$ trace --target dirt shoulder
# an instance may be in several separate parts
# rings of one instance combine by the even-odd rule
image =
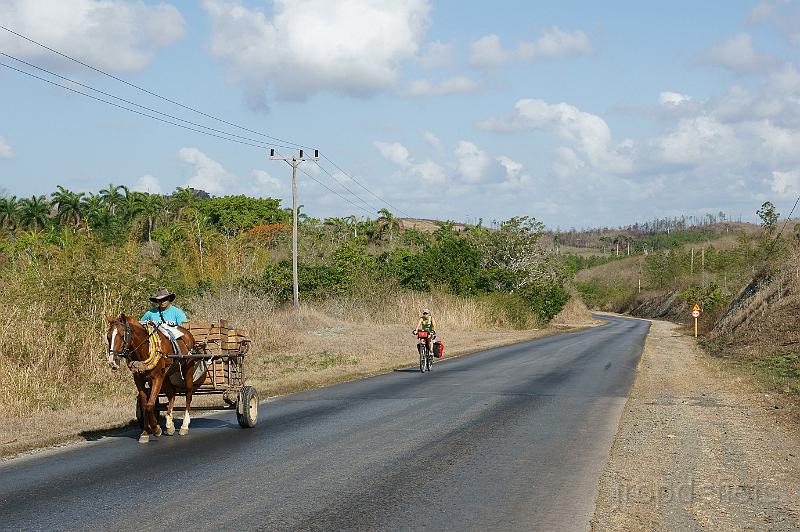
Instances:
[[[418,362],[414,339],[408,326],[363,326],[345,323],[320,323],[292,337],[292,341],[285,350],[256,352],[248,355],[247,365],[250,376],[248,382],[258,389],[261,399],[383,373],[399,368],[415,366]],[[25,419],[0,417],[0,457],[6,458],[34,449],[66,443],[97,439],[108,433],[128,426],[135,421],[135,388],[131,379],[129,395],[56,411],[46,411]],[[596,323],[584,323],[565,327],[528,330],[451,330],[444,337],[447,358],[576,330]],[[194,405],[223,404],[220,396],[197,396]]]
[[[606,469],[601,477],[592,530],[800,530],[800,436],[791,418],[787,418],[777,398],[759,391],[746,377],[732,374],[720,361],[709,356],[698,347],[694,339],[681,333],[678,325],[654,320],[638,369],[638,376],[625,409]]]

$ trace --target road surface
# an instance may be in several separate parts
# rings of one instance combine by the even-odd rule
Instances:
[[[192,420],[190,436],[161,436],[145,446],[136,442],[136,431],[0,463],[0,529],[158,529],[180,527],[195,529],[322,529],[586,530],[591,520],[599,475],[605,465],[649,326],[649,322],[608,317],[609,325],[492,350],[436,364],[431,374],[409,369],[262,402],[258,427],[240,430],[232,412]]]

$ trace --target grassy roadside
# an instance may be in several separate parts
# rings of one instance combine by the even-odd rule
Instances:
[[[438,332],[446,345],[446,357],[462,356],[474,352],[574,330],[584,324],[592,325],[578,304],[569,305],[551,327],[515,329],[508,324],[489,326],[492,311],[472,300],[441,294],[398,293],[392,300],[383,300],[381,312],[369,302],[340,300],[325,304],[305,305],[299,315],[263,300],[238,293],[221,293],[188,301],[193,319],[200,321],[228,317],[236,326],[248,329],[253,340],[253,349],[247,356],[248,383],[256,386],[262,399],[379,374],[416,364],[415,338],[411,335],[418,309],[424,306],[432,307],[438,322]],[[55,409],[50,401],[38,403],[37,411],[10,416],[7,409],[0,418],[0,456],[9,456],[32,449],[66,442],[97,438],[102,432],[128,426],[134,418],[134,387],[129,371],[111,372],[105,365],[100,338],[91,359],[97,374],[109,374],[105,394],[83,395],[81,401],[65,401]],[[195,404],[222,404],[221,398],[200,397]]]

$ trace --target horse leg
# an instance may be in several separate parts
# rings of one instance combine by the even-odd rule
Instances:
[[[165,417],[166,434],[170,436],[174,435],[175,429],[173,414],[173,410],[177,392],[175,388],[171,383],[168,376],[164,382],[164,389],[168,399],[167,409]]]
[[[191,420],[190,415],[190,409],[192,397],[193,385],[193,381],[195,361],[190,361],[184,369],[184,377],[186,392],[185,390],[186,405],[184,418],[183,418],[179,434],[182,435],[187,435],[189,430],[189,425]]]
[[[151,389],[149,398],[147,402],[147,418],[149,422],[150,433],[156,436],[161,436],[162,431],[155,413],[156,412],[155,407],[164,379],[164,375],[159,372],[151,379]]]
[[[144,385],[145,383],[144,379],[139,375],[135,375],[134,380],[137,387],[141,413],[142,413],[142,420],[143,424],[142,431],[139,438],[139,443],[149,443],[149,433],[148,429],[149,425],[149,421],[146,414],[146,406],[149,398]]]

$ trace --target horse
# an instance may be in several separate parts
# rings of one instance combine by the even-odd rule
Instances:
[[[173,360],[163,355],[188,355],[194,346],[194,339],[189,330],[179,327],[183,335],[175,341],[183,344],[184,352],[174,353],[172,344],[165,334],[157,329],[151,332],[134,318],[122,314],[117,318],[106,316],[109,326],[106,337],[108,348],[107,361],[113,370],[119,368],[118,359],[124,358],[132,372],[137,389],[143,420],[143,430],[139,438],[139,443],[148,443],[151,435],[160,436],[162,431],[157,419],[155,406],[162,387],[168,398],[166,418],[166,434],[172,436],[175,432],[173,409],[178,390],[168,377],[170,372],[181,371],[185,387],[186,407],[179,434],[187,435],[189,430],[193,383],[196,359]],[[150,347],[151,338],[154,334],[157,345],[155,352],[151,354]],[[149,391],[145,386],[146,382],[150,384]]]

